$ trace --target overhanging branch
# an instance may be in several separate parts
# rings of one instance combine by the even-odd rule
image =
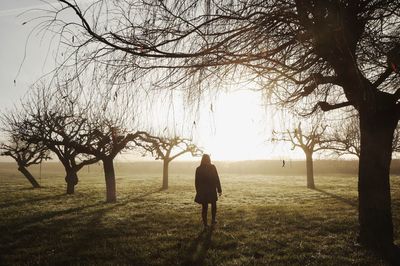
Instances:
[[[393,71],[393,69],[389,67],[379,76],[379,77],[373,84],[373,86],[376,88],[380,86],[378,85],[381,85],[390,75]]]
[[[311,115],[312,114],[320,107],[323,112],[334,110],[337,109],[344,107],[353,105],[354,104],[350,101],[340,103],[336,104],[330,104],[324,101],[321,101],[317,103],[310,112],[304,115],[305,116]]]

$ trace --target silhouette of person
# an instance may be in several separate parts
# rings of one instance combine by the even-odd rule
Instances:
[[[286,160],[282,160],[282,167],[285,167],[286,162],[284,161]]]
[[[203,154],[201,161],[200,166],[197,167],[195,175],[195,185],[196,191],[195,202],[202,205],[202,218],[204,227],[207,228],[207,220],[208,204],[212,203],[211,204],[212,221],[212,225],[216,225],[216,214],[217,208],[216,203],[217,199],[218,201],[217,190],[220,197],[222,195],[222,191],[220,182],[216,167],[212,164],[209,154]]]

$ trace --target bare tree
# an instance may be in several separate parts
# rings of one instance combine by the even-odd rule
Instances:
[[[355,156],[359,159],[361,152],[360,133],[359,120],[357,116],[352,116],[347,119],[347,122],[343,123],[336,128],[331,137],[332,140],[330,148],[337,154],[340,156],[347,154]],[[392,152],[400,152],[400,145],[399,141],[400,133],[400,128],[396,127],[394,134],[392,146]]]
[[[82,122],[78,121],[75,117],[55,112],[50,112],[43,116],[37,113],[31,121],[26,121],[25,125],[27,125],[34,131],[31,131],[30,141],[40,141],[44,143],[49,150],[56,154],[58,158],[64,167],[66,174],[65,180],[67,184],[67,194],[73,194],[75,190],[75,187],[78,183],[78,171],[82,169],[84,166],[92,164],[99,160],[95,157],[86,155],[76,150],[73,146],[67,145],[70,139],[74,139],[81,132]]]
[[[136,130],[136,126],[137,120],[133,105],[136,103],[129,98],[125,98],[117,92],[109,91],[107,95],[95,88],[86,88],[89,92],[90,96],[79,113],[79,117],[75,118],[83,123],[79,135],[72,139],[65,141],[64,144],[72,147],[79,152],[92,156],[98,160],[102,161],[106,186],[106,202],[117,202],[117,197],[114,163],[115,157],[121,152],[130,147],[129,144],[136,139],[141,132]]]
[[[77,84],[58,84],[54,90],[47,90],[43,88],[39,88],[36,93],[32,93],[31,101],[24,106],[30,117],[18,129],[26,135],[26,140],[33,142],[42,142],[57,155],[66,170],[67,191],[72,191],[78,180],[77,173],[83,166],[102,161],[103,165],[106,187],[106,202],[116,202],[116,188],[114,164],[115,157],[122,151],[127,148],[129,142],[134,141],[141,132],[134,133],[127,129],[126,125],[131,118],[126,110],[127,106],[120,104],[115,97],[112,101],[96,90],[83,88],[79,93],[73,92]],[[86,99],[81,99],[86,92]]]
[[[297,147],[303,150],[306,156],[307,185],[307,188],[315,189],[314,175],[313,166],[313,154],[319,151],[329,149],[331,141],[330,139],[326,138],[325,134],[327,127],[326,125],[322,125],[318,123],[314,123],[310,129],[304,132],[299,121],[299,125],[292,130],[288,130],[280,132],[273,131],[273,136],[272,141],[282,141],[289,142],[293,145],[292,150]]]
[[[8,142],[0,144],[0,150],[2,151],[0,155],[5,156],[9,156],[13,158],[16,162],[18,166],[18,170],[24,175],[31,184],[33,188],[40,188],[41,186],[27,168],[32,165],[39,164],[44,160],[50,159],[49,154],[47,147],[42,144],[35,144],[29,143],[20,139],[16,134],[10,134]]]
[[[94,157],[88,156],[79,152],[71,146],[65,145],[70,139],[74,139],[80,134],[84,121],[80,120],[78,114],[75,114],[71,106],[75,103],[66,100],[62,100],[58,91],[55,92],[46,88],[41,84],[33,88],[30,92],[29,96],[21,105],[24,113],[13,129],[24,142],[34,145],[41,145],[56,155],[64,167],[66,174],[65,180],[67,184],[66,194],[73,194],[78,183],[78,171],[86,165],[93,164],[99,160]]]
[[[173,160],[182,155],[186,153],[191,153],[192,156],[198,156],[202,154],[202,150],[199,149],[191,140],[179,137],[162,137],[154,136],[146,132],[142,132],[135,141],[136,145],[143,148],[145,151],[149,152],[158,160],[163,160],[163,178],[162,189],[168,189],[169,163]]]
[[[61,34],[63,45],[67,46],[63,67],[67,67],[73,57],[77,59],[73,66],[79,74],[93,64],[97,66],[95,74],[107,70],[109,81],[130,86],[131,81],[139,79],[152,68],[165,69],[158,75],[151,71],[152,77],[165,85],[193,85],[192,81],[218,88],[211,80],[227,81],[230,76],[239,79],[251,78],[260,82],[267,93],[288,106],[301,102],[302,114],[318,110],[327,111],[350,106],[359,112],[361,144],[359,168],[359,241],[364,245],[388,254],[393,254],[393,229],[389,175],[392,151],[393,133],[399,120],[400,90],[396,90],[399,84],[400,46],[400,17],[398,0],[342,0],[322,1],[307,0],[241,1],[237,0],[227,1],[219,0],[203,2],[195,0],[147,1],[97,1],[85,8],[74,1],[59,0],[59,5],[51,5],[53,19],[43,26]],[[199,86],[187,86],[189,95],[195,99],[204,89]],[[62,13],[72,10],[76,16],[70,20],[66,20]]]
[[[348,154],[355,156],[359,158],[360,156],[360,135],[359,122],[356,117],[350,117],[348,122],[337,126],[334,133],[333,132],[332,139],[331,148],[334,152],[340,156]]]
[[[32,91],[28,101],[22,105],[26,115],[16,128],[17,132],[22,136],[23,140],[29,143],[42,143],[50,150],[55,153],[63,165],[66,171],[67,193],[72,195],[75,186],[78,182],[77,172],[86,165],[92,164],[101,160],[103,164],[107,191],[106,196],[107,202],[116,202],[116,187],[113,160],[120,152],[126,148],[129,142],[134,140],[139,133],[129,133],[123,124],[126,117],[118,116],[118,110],[107,110],[107,107],[99,108],[99,106],[107,106],[107,101],[97,102],[95,98],[90,98],[90,104],[80,101],[77,96],[59,87],[53,90],[40,87]],[[90,93],[97,94],[92,89]]]
[[[116,194],[116,186],[114,164],[115,157],[122,151],[127,148],[129,142],[134,141],[141,132],[132,133],[122,127],[118,127],[116,121],[99,118],[96,119],[84,119],[85,123],[81,130],[78,138],[66,140],[62,142],[64,145],[72,147],[78,152],[87,154],[93,156],[97,160],[101,160],[103,164],[104,173],[106,185],[106,202],[116,202],[117,199]]]

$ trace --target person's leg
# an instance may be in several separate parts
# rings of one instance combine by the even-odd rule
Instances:
[[[208,207],[208,203],[202,203],[202,215],[203,225],[206,226],[207,226],[207,217]]]
[[[216,222],[216,214],[217,208],[216,201],[212,202],[211,205],[212,219],[212,223],[215,224]]]

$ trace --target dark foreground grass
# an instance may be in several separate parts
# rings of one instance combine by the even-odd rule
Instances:
[[[356,178],[352,176],[316,176],[317,190],[305,189],[305,178],[300,176],[250,176],[220,175],[224,193],[218,204],[218,226],[213,230],[203,232],[201,224],[200,207],[193,202],[194,193],[193,176],[171,175],[170,190],[159,191],[161,180],[158,176],[132,175],[127,169],[118,172],[117,186],[118,192],[118,202],[114,204],[104,204],[105,189],[101,172],[83,173],[75,195],[64,195],[63,172],[49,172],[43,179],[44,188],[33,190],[26,181],[6,169],[0,169],[0,265],[52,265],[56,264],[91,265],[115,264],[124,265],[385,265],[385,263],[355,243],[357,228],[357,205]],[[392,177],[393,212],[397,244],[399,244],[400,190],[400,177]]]

